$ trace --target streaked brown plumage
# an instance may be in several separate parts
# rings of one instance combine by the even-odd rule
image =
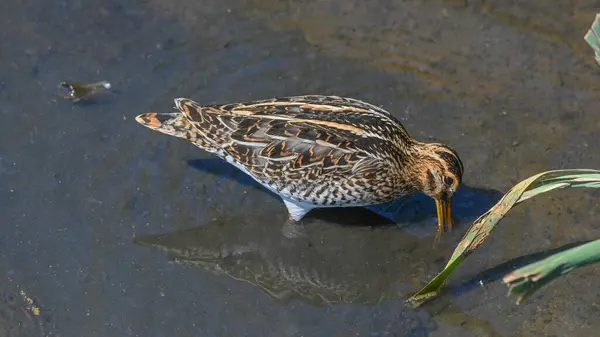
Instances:
[[[330,207],[364,206],[387,202],[417,192],[425,193],[437,202],[439,231],[451,226],[451,197],[462,181],[463,165],[455,151],[443,144],[418,142],[410,136],[399,121],[383,109],[362,101],[334,96],[309,95],[279,98],[242,103],[203,106],[186,98],[174,99],[179,113],[146,113],[135,118],[139,123],[162,133],[186,139],[197,146],[226,160],[281,197],[289,210],[290,224],[301,219],[313,208]]]

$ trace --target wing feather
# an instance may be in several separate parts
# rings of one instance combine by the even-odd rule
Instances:
[[[374,150],[368,143],[368,139],[375,138],[381,141],[386,137],[396,134],[404,137],[404,128],[387,111],[361,101],[333,96],[297,96],[244,103],[202,106],[188,99],[176,99],[176,105],[187,118],[195,129],[223,150],[223,155],[230,156],[256,174],[276,170],[301,171],[305,170],[311,174],[323,174],[334,172],[351,174],[358,171],[367,169],[377,159],[367,162],[365,158],[370,158]],[[396,128],[398,132],[384,133],[386,128]]]

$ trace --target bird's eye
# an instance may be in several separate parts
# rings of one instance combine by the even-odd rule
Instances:
[[[443,178],[443,181],[445,184],[450,186],[453,185],[454,181],[455,180],[451,177],[447,176]]]

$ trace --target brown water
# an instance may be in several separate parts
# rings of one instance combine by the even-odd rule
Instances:
[[[600,160],[595,151],[600,145],[600,70],[583,38],[599,8],[596,1],[342,1],[188,0],[64,1],[4,0],[0,5],[0,111],[4,127],[0,135],[0,280],[0,336],[593,336],[600,328],[600,266],[585,267],[553,283],[518,307],[499,280],[506,272],[570,244],[599,237],[597,193],[585,190],[555,192],[520,205],[452,278],[445,295],[417,310],[408,308],[402,300],[428,282],[440,269],[469,224],[517,181],[544,170],[562,168],[599,168]],[[315,212],[305,221],[310,234],[307,240],[282,240],[279,230],[287,215],[282,203],[240,173],[181,140],[171,138],[141,127],[132,119],[141,112],[171,110],[173,97],[188,97],[203,103],[222,103],[310,93],[350,96],[382,106],[401,119],[416,139],[444,141],[458,150],[466,167],[465,185],[454,204],[460,226],[432,248],[435,220],[432,201],[419,196],[397,203],[380,216],[364,209]],[[109,80],[118,92],[77,106],[56,96],[56,84],[65,79],[88,81]]]

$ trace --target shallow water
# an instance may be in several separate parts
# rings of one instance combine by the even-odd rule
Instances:
[[[598,330],[600,266],[585,267],[553,283],[518,307],[499,280],[504,273],[569,244],[598,238],[596,193],[588,191],[561,191],[521,204],[450,280],[447,294],[417,310],[409,309],[401,300],[422,286],[441,269],[467,225],[514,183],[540,171],[559,168],[598,168],[600,160],[594,151],[599,145],[600,70],[583,38],[596,13],[595,1],[521,2],[457,1],[361,1],[159,0],[109,2],[6,0],[0,6],[0,113],[5,127],[0,135],[0,272],[0,336],[591,336]],[[309,93],[334,94],[362,99],[389,109],[419,140],[438,140],[456,148],[466,167],[465,186],[456,198],[457,230],[432,247],[435,220],[432,201],[418,196],[392,206],[383,217],[364,209],[316,212],[307,218],[308,241],[282,241],[279,230],[287,214],[281,202],[247,178],[185,142],[143,128],[132,119],[141,112],[171,110],[173,97],[188,97],[203,103],[230,102]],[[57,97],[56,85],[63,80],[110,81],[117,92],[76,106]]]

